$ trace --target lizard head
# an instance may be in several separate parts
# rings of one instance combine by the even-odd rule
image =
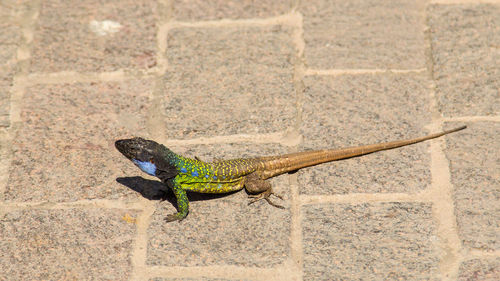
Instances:
[[[171,177],[176,171],[175,167],[168,161],[169,156],[174,155],[168,148],[154,141],[136,137],[136,138],[116,140],[115,145],[116,149],[130,160],[145,173],[162,178],[165,176]]]

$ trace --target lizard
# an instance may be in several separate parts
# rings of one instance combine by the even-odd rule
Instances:
[[[337,149],[331,149],[308,151],[272,156],[240,159],[218,160],[209,163],[202,161],[198,158],[192,159],[178,155],[163,145],[151,140],[138,137],[116,140],[115,145],[116,149],[144,172],[160,179],[162,183],[172,190],[177,200],[177,212],[166,216],[165,221],[170,222],[183,220],[189,214],[189,202],[186,191],[202,193],[227,193],[240,190],[245,188],[252,199],[249,204],[264,199],[273,206],[279,208],[283,207],[271,201],[269,196],[273,195],[281,199],[282,197],[274,193],[270,184],[267,179],[286,173],[327,162],[361,156],[379,151],[392,149],[433,139],[451,133],[465,129],[466,125],[456,128],[416,138]]]

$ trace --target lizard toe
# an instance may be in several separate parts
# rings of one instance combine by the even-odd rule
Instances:
[[[283,200],[283,197],[273,192],[272,189],[269,189],[265,191],[255,195],[249,195],[249,198],[253,198],[253,200],[250,200],[248,204],[249,205],[254,203],[263,199],[267,201],[270,205],[277,208],[284,209],[284,207],[275,203],[270,200],[270,196],[273,195],[277,197],[282,200]]]
[[[185,218],[181,216],[180,217],[179,213],[172,213],[174,214],[170,214],[165,217],[165,221],[168,222],[179,221],[179,222],[183,220]]]

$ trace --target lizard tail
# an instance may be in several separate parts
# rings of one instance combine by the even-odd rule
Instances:
[[[327,162],[355,157],[368,154],[379,151],[391,149],[417,143],[442,136],[451,133],[465,129],[467,126],[462,126],[453,129],[417,138],[389,142],[383,143],[338,149],[332,149],[312,151],[308,151],[283,155],[278,157],[268,157],[262,158],[265,169],[262,173],[262,178],[268,178],[307,167],[316,165]]]

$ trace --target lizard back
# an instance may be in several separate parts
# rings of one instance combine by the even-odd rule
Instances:
[[[179,156],[177,164],[179,168],[179,173],[175,180],[179,184],[186,186],[188,190],[203,193],[224,193],[229,192],[243,188],[245,176],[263,167],[263,162],[255,159],[234,159],[207,163],[199,160],[187,158]]]

